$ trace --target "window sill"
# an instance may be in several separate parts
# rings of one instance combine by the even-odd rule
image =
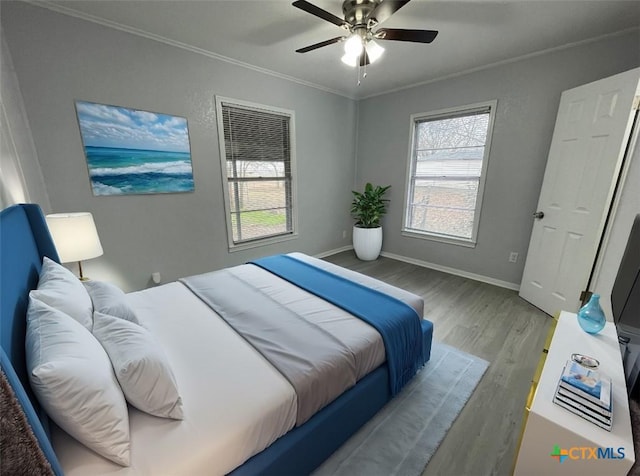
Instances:
[[[276,236],[271,237],[234,245],[230,245],[228,249],[230,253],[233,252],[245,250],[269,245],[292,240],[298,238],[298,232]]]
[[[402,230],[401,233],[403,236],[425,240],[440,242],[470,248],[476,248],[476,243],[475,241],[441,235],[434,234],[430,233],[422,233],[414,231]]]

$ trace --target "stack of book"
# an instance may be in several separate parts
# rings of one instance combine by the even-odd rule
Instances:
[[[611,379],[600,372],[585,367],[569,359],[565,366],[554,397],[554,403],[611,432],[612,422]]]

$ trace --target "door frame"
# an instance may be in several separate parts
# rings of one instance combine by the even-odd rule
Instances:
[[[591,293],[590,288],[597,282],[602,270],[613,223],[620,201],[632,159],[640,128],[639,108],[640,100],[640,74],[636,74],[638,78],[634,78],[635,87],[629,107],[629,116],[620,143],[620,156],[616,152],[617,160],[612,172],[608,187],[609,191],[602,202],[602,214],[597,218],[598,224],[594,231],[589,251],[585,250],[585,258],[583,266],[589,262],[587,269],[583,267],[573,286],[581,289],[578,301],[588,299]],[[633,68],[628,70],[563,91],[560,103],[564,100],[565,93],[603,81],[631,73],[640,73],[640,68]],[[525,280],[521,280],[519,296],[537,306],[534,300],[529,301],[528,291],[525,293],[528,297],[522,296],[522,286]],[[536,210],[542,210],[540,203],[541,196],[539,194]],[[533,236],[535,225],[534,221],[530,242]],[[543,302],[538,303],[544,307],[549,307]],[[545,167],[545,178],[548,171]],[[529,259],[529,251],[526,258]]]
[[[585,288],[585,295],[583,299],[583,305],[592,293],[590,288],[598,281],[604,265],[604,258],[608,247],[612,232],[612,226],[615,221],[624,188],[640,133],[640,96],[636,95],[633,106],[635,113],[621,166],[616,178],[616,183],[613,194],[600,238],[599,244],[593,262],[589,279]]]

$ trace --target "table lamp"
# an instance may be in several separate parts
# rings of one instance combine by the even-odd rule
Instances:
[[[51,214],[46,216],[47,225],[51,234],[61,262],[62,263],[77,261],[79,269],[79,276],[80,280],[87,280],[83,275],[81,261],[97,257],[103,255],[103,249],[98,236],[94,220],[92,214],[88,212],[81,212],[77,213],[65,213]]]

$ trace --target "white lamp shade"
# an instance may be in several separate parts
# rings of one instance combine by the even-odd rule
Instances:
[[[80,213],[69,213],[51,214],[46,216],[46,220],[60,259],[62,263],[86,260],[103,255],[103,249],[98,236],[94,220],[92,214],[88,212],[82,212]]]
[[[367,42],[365,47],[370,63],[373,63],[381,57],[385,50],[384,48],[380,46],[377,42],[371,40]],[[342,62],[352,67],[355,67],[359,65],[360,56],[362,49],[356,52],[356,49],[350,50],[345,46],[345,54],[341,57]],[[351,37],[347,42],[351,41],[351,39],[357,37]]]
[[[384,53],[385,49],[376,42],[372,40],[367,43],[366,48],[367,53],[369,57],[370,62],[373,63],[379,59],[382,55]]]
[[[345,53],[342,57],[341,59],[343,63],[347,64],[349,66],[353,67],[357,66],[359,58],[359,55],[350,55]]]
[[[356,34],[352,34],[346,41],[344,47],[345,54],[351,56],[359,56],[363,49],[363,41],[361,37]]]

